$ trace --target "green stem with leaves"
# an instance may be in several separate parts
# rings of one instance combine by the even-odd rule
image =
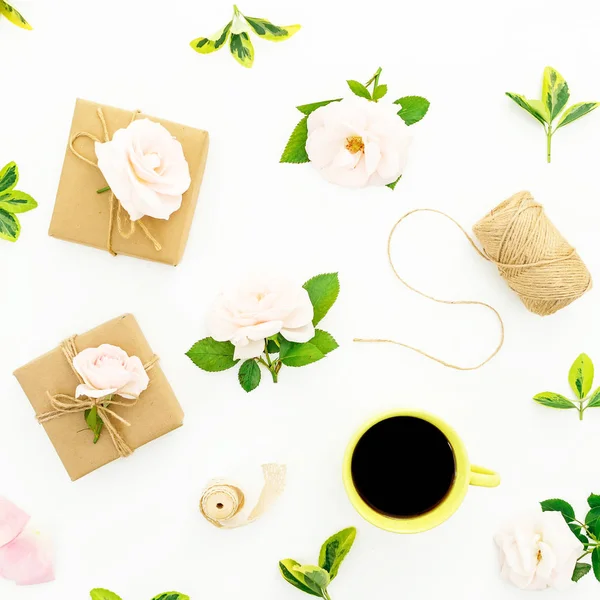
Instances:
[[[379,84],[379,79],[382,71],[382,67],[379,67],[374,75],[365,83],[365,87],[368,88],[372,83],[373,85],[373,91]]]
[[[268,369],[272,376],[273,382],[276,383],[278,382],[278,374],[281,368],[281,361],[278,360],[272,361],[270,355],[268,351],[268,340],[265,340],[265,344],[264,349],[265,359],[259,357],[258,361]]]

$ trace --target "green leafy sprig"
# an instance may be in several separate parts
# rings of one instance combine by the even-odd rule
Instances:
[[[578,409],[580,421],[582,420],[584,412],[589,408],[600,407],[600,388],[598,388],[591,394],[589,394],[593,384],[594,376],[594,366],[592,361],[584,352],[577,357],[569,371],[568,379],[571,387],[577,398],[573,402],[560,394],[553,392],[543,392],[534,396],[533,400],[540,404],[551,408],[560,409]]]
[[[279,562],[280,571],[285,580],[292,585],[305,593],[322,598],[326,600],[331,600],[328,590],[329,585],[337,575],[341,564],[353,545],[356,535],[356,530],[353,526],[339,532],[330,537],[321,547],[318,566],[312,565],[303,565],[292,559],[285,559]]]
[[[247,393],[257,388],[261,381],[261,365],[269,371],[274,383],[278,383],[278,376],[282,366],[299,367],[319,361],[339,346],[331,334],[316,328],[314,337],[306,343],[289,342],[279,333],[265,340],[264,350],[260,357],[246,360],[241,365],[238,374],[239,383]],[[208,336],[194,344],[186,354],[197,367],[209,372],[224,371],[236,365],[240,359],[234,359],[235,346],[230,342],[219,342]],[[314,310],[313,325],[316,326],[325,316],[336,301],[340,288],[338,273],[327,273],[313,277],[303,285],[308,294]]]
[[[540,503],[544,512],[551,511],[560,512],[571,530],[584,547],[584,552],[578,559],[572,577],[573,582],[578,581],[593,569],[596,579],[600,582],[600,495],[591,494],[587,500],[590,509],[587,513],[584,521],[578,520],[575,516],[575,511],[569,503],[561,499],[549,499]],[[591,554],[591,565],[579,561]]]
[[[0,0],[0,14],[3,15],[12,23],[23,29],[32,30],[32,26],[28,23],[21,13],[8,3],[4,0]]]
[[[13,161],[0,170],[0,238],[13,242],[17,241],[20,234],[21,226],[16,213],[24,213],[34,209],[39,205],[30,195],[14,189],[19,179],[19,172],[17,166]]]
[[[552,138],[558,129],[569,124],[591,112],[600,105],[598,102],[583,102],[575,104],[563,111],[570,97],[569,87],[560,73],[551,67],[546,67],[543,74],[542,93],[542,100],[531,100],[522,95],[506,92],[506,95],[531,115],[543,125],[546,135],[546,146],[547,162],[551,163],[551,152]],[[554,121],[560,117],[557,125],[553,127]]]
[[[280,159],[281,163],[301,164],[310,162],[306,149],[306,145],[308,137],[308,118],[313,111],[334,102],[340,102],[341,98],[301,105],[296,107],[304,116],[294,129]],[[413,125],[422,119],[428,111],[431,102],[421,96],[405,96],[397,99],[393,103],[401,107],[397,114],[408,125]],[[388,85],[379,83],[382,70],[381,66],[373,76],[364,85],[356,80],[348,80],[347,83],[350,89],[355,95],[374,102],[381,100],[388,93]],[[394,182],[387,185],[390,189],[394,189],[400,178]]]
[[[252,68],[254,61],[254,48],[249,35],[252,32],[265,40],[277,42],[283,41],[288,39],[300,30],[301,25],[278,26],[265,19],[244,16],[234,4],[233,18],[222,28],[211,36],[195,38],[189,45],[197,52],[201,54],[207,54],[217,51],[227,43],[228,39],[231,53],[237,62],[247,68]]]
[[[122,600],[120,596],[108,590],[100,588],[97,588],[90,591],[91,600]],[[154,597],[152,600],[190,600],[190,596],[176,592],[165,592]]]

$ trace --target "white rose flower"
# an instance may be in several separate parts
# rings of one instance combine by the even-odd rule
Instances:
[[[531,590],[541,590],[552,587],[558,589],[565,588],[571,581],[577,559],[584,551],[582,543],[576,538],[559,512],[544,512],[540,511],[524,515],[505,527],[494,537],[500,553],[502,576],[520,589]]]
[[[168,220],[172,213],[181,207],[182,195],[189,187],[191,183],[189,168],[180,142],[173,137],[165,127],[148,119],[140,119],[132,122],[127,128],[117,130],[111,141],[105,143],[95,142],[95,149],[98,161],[98,166],[115,196],[129,215],[132,221],[136,221],[145,216]]]
[[[395,182],[402,174],[406,163],[410,137],[407,126],[397,113],[399,109],[397,105],[386,103],[378,103],[359,97],[353,97],[337,102],[333,102],[314,111],[308,118],[308,135],[306,150],[311,162],[328,181],[344,186],[360,188],[369,185],[385,185]]]
[[[208,334],[217,341],[229,341],[235,345],[234,359],[258,358],[264,349],[265,339],[279,333],[288,341],[301,343],[308,342],[314,335],[315,330],[312,323],[314,312],[308,293],[303,287],[279,278],[270,278],[261,276],[250,280],[241,286],[224,292],[218,297],[214,306],[207,319]]]

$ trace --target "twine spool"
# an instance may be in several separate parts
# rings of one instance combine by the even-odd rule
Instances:
[[[439,214],[453,222],[462,232],[478,254],[496,265],[500,274],[512,290],[516,292],[527,309],[536,314],[543,316],[550,315],[567,306],[592,288],[592,278],[587,268],[575,250],[565,239],[546,216],[542,205],[536,202],[528,191],[524,191],[514,195],[500,204],[474,225],[473,230],[482,246],[481,250],[458,222],[445,213],[432,209],[416,209],[406,214],[395,223],[388,237],[388,260],[395,275],[406,287],[424,297],[439,303],[455,305],[477,305],[485,307],[494,313],[500,323],[500,338],[497,347],[485,360],[475,366],[460,366],[447,362],[411,345],[389,339],[369,338],[355,338],[354,342],[381,343],[391,343],[412,350],[447,367],[464,371],[479,369],[491,360],[500,350],[504,342],[504,323],[498,311],[487,303],[471,300],[445,300],[433,297],[411,286],[400,275],[394,264],[391,254],[391,243],[395,232],[401,222],[414,213],[427,212]]]
[[[203,515],[213,523],[223,521],[229,520],[236,516],[243,507],[245,499],[242,490],[235,486],[226,484],[213,484],[206,489],[203,494],[200,501],[200,509]]]

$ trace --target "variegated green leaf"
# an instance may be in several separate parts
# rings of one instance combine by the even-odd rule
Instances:
[[[305,116],[297,125],[291,135],[287,143],[280,160],[281,163],[289,163],[298,164],[310,162],[306,149],[306,145],[308,136],[308,129],[307,124],[308,120],[308,116]]]
[[[323,590],[326,590],[330,582],[330,577],[328,572],[320,567],[312,565],[299,565],[292,568],[292,572],[296,577],[300,578],[305,585],[315,592],[317,592],[324,597]]]
[[[558,124],[557,129],[571,123],[596,109],[600,104],[597,102],[582,102],[569,107],[563,114]]]
[[[0,193],[12,190],[18,181],[19,175],[18,168],[15,162],[10,162],[4,167],[0,170]]]
[[[337,99],[329,100],[297,106],[296,108],[305,115],[309,115],[317,109],[332,103],[341,101],[343,99],[339,98]]]
[[[190,600],[190,596],[176,592],[165,592],[154,597],[152,600]]]
[[[600,388],[597,388],[591,395],[588,403],[586,407],[587,408],[595,407],[599,407],[600,405]]]
[[[247,68],[251,68],[254,61],[254,49],[251,40],[246,32],[242,32],[239,34],[231,34],[230,49],[232,54],[238,63]]]
[[[23,192],[13,190],[5,193],[0,193],[0,208],[1,208],[8,212],[15,213],[24,213],[37,208],[38,204],[31,196]]]
[[[121,597],[114,593],[108,590],[100,588],[97,588],[90,591],[90,595],[92,600],[121,600]]]
[[[585,353],[581,353],[576,359],[570,369],[568,378],[572,389],[579,399],[584,399],[587,395],[592,387],[594,376],[594,367],[590,358]]]
[[[430,106],[430,102],[425,98],[417,96],[408,96],[397,99],[394,103],[400,105],[401,109],[397,114],[403,119],[407,126],[409,126],[418,122],[426,115]]]
[[[19,27],[27,30],[31,30],[32,26],[26,21],[22,14],[4,0],[0,0],[0,14],[2,14],[11,22]]]
[[[565,397],[559,394],[551,392],[543,392],[534,396],[533,399],[535,401],[539,404],[549,407],[557,409],[570,409],[577,408],[576,405]]]
[[[541,102],[528,100],[522,95],[506,92],[506,95],[540,122],[544,125],[547,123],[545,104],[543,107],[544,111],[540,110],[542,109]]]
[[[0,208],[0,238],[13,242],[17,241],[19,237],[21,228],[19,221],[15,215],[4,210],[5,209]]]
[[[266,40],[278,42],[288,39],[300,30],[301,25],[279,26],[275,25],[266,19],[243,16],[256,34]]]
[[[208,54],[216,51],[223,47],[226,44],[232,24],[231,20],[226,26],[211,36],[207,37],[200,37],[193,40],[189,45],[197,52],[203,54]]]
[[[321,593],[317,591],[313,591],[304,581],[303,575],[295,570],[296,568],[301,566],[299,563],[291,559],[285,559],[279,562],[279,567],[282,575],[286,581],[303,592],[315,596],[322,597]]]
[[[551,67],[546,67],[544,71],[542,90],[542,101],[547,108],[550,115],[550,121],[554,120],[564,108],[569,98],[569,89],[566,82],[560,73]]]
[[[340,566],[346,556],[349,552],[354,542],[356,535],[356,528],[350,527],[339,532],[330,537],[323,545],[320,552],[319,561],[319,566],[329,572],[331,581],[336,577]]]

